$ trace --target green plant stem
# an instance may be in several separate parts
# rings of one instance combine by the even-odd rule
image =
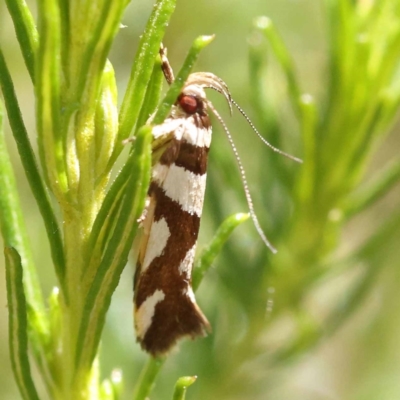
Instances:
[[[5,0],[10,14],[13,20],[16,33],[18,40],[24,59],[27,68],[32,81],[33,83],[35,80],[35,63],[34,56],[38,46],[38,34],[33,17],[24,0]]]
[[[154,358],[150,357],[147,362],[142,371],[137,382],[133,395],[133,400],[144,400],[148,398],[154,386],[154,383],[157,376],[165,362],[165,358]]]
[[[69,360],[71,364],[66,367],[66,383],[64,388],[65,396],[75,399],[84,399],[87,394],[87,375],[97,351],[101,333],[105,320],[105,316],[111,301],[111,296],[117,286],[121,272],[127,261],[128,256],[137,227],[137,221],[143,210],[150,177],[150,163],[151,129],[145,126],[138,134],[131,157],[133,161],[128,164],[132,167],[130,176],[125,188],[123,198],[113,232],[108,240],[95,276],[85,295],[80,298],[76,305],[65,310],[66,320],[63,325],[69,327],[65,331],[63,339],[65,345],[72,356]],[[68,372],[72,370],[72,375]]]

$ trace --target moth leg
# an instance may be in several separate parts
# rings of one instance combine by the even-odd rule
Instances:
[[[148,211],[150,204],[150,197],[147,197],[145,202],[145,206],[143,211],[141,215],[137,220],[138,223],[140,228],[143,228],[143,223],[145,220],[148,213]]]
[[[149,195],[146,200],[146,205],[144,211],[139,219],[140,227],[140,232],[135,238],[133,245],[134,254],[136,255],[137,259],[137,264],[135,272],[134,283],[134,288],[140,275],[141,265],[142,265],[146,251],[150,233],[151,228],[154,218],[155,205],[155,201],[154,196]]]
[[[160,158],[173,141],[175,137],[173,131],[165,134],[153,140],[152,145],[152,164],[153,166],[158,162]]]
[[[161,59],[162,64],[161,65],[162,70],[164,74],[166,80],[169,85],[174,81],[174,74],[171,66],[167,57],[167,50],[161,42],[159,52]]]
[[[122,143],[124,145],[125,145],[135,142],[136,138],[137,137],[131,136],[133,137],[128,137],[128,138],[123,140]]]

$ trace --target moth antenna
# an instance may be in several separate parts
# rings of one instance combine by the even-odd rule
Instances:
[[[271,144],[261,135],[251,120],[244,111],[238,104],[236,101],[231,98],[231,102],[238,110],[246,120],[253,130],[257,135],[263,142],[265,144],[271,149],[275,152],[280,154],[294,161],[300,163],[304,163],[301,159],[284,152]]]
[[[244,168],[238,153],[236,146],[230,133],[227,126],[217,111],[209,101],[208,105],[222,126],[226,134],[232,149],[238,165],[245,194],[249,210],[250,215],[252,219],[254,225],[259,235],[267,247],[275,254],[277,251],[269,241],[266,236],[262,229],[254,210],[253,200],[252,199],[247,181]]]
[[[167,49],[168,48],[164,47],[163,43],[160,43],[159,56],[160,54],[161,62],[162,62],[161,67],[164,74],[166,80],[169,85],[171,85],[174,80],[175,80],[173,70],[169,62],[167,55]]]

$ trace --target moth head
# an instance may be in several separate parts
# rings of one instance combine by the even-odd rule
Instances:
[[[204,89],[198,85],[194,84],[184,88],[177,99],[176,104],[185,114],[190,115],[197,113],[201,115],[205,113],[207,106],[207,100],[205,94]]]
[[[184,96],[192,96],[198,100],[198,102],[202,102],[206,105],[210,103],[207,99],[205,94],[204,89],[209,88],[223,94],[228,103],[231,112],[232,114],[232,98],[228,88],[225,82],[217,76],[211,73],[205,72],[199,72],[190,74],[185,84],[181,94],[178,99]],[[184,99],[185,103],[186,101],[190,102],[190,99]]]

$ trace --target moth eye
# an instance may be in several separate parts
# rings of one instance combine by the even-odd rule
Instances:
[[[185,112],[189,114],[193,114],[197,112],[199,109],[199,103],[198,99],[194,96],[190,95],[186,95],[182,94],[178,99],[178,102],[181,107]]]

